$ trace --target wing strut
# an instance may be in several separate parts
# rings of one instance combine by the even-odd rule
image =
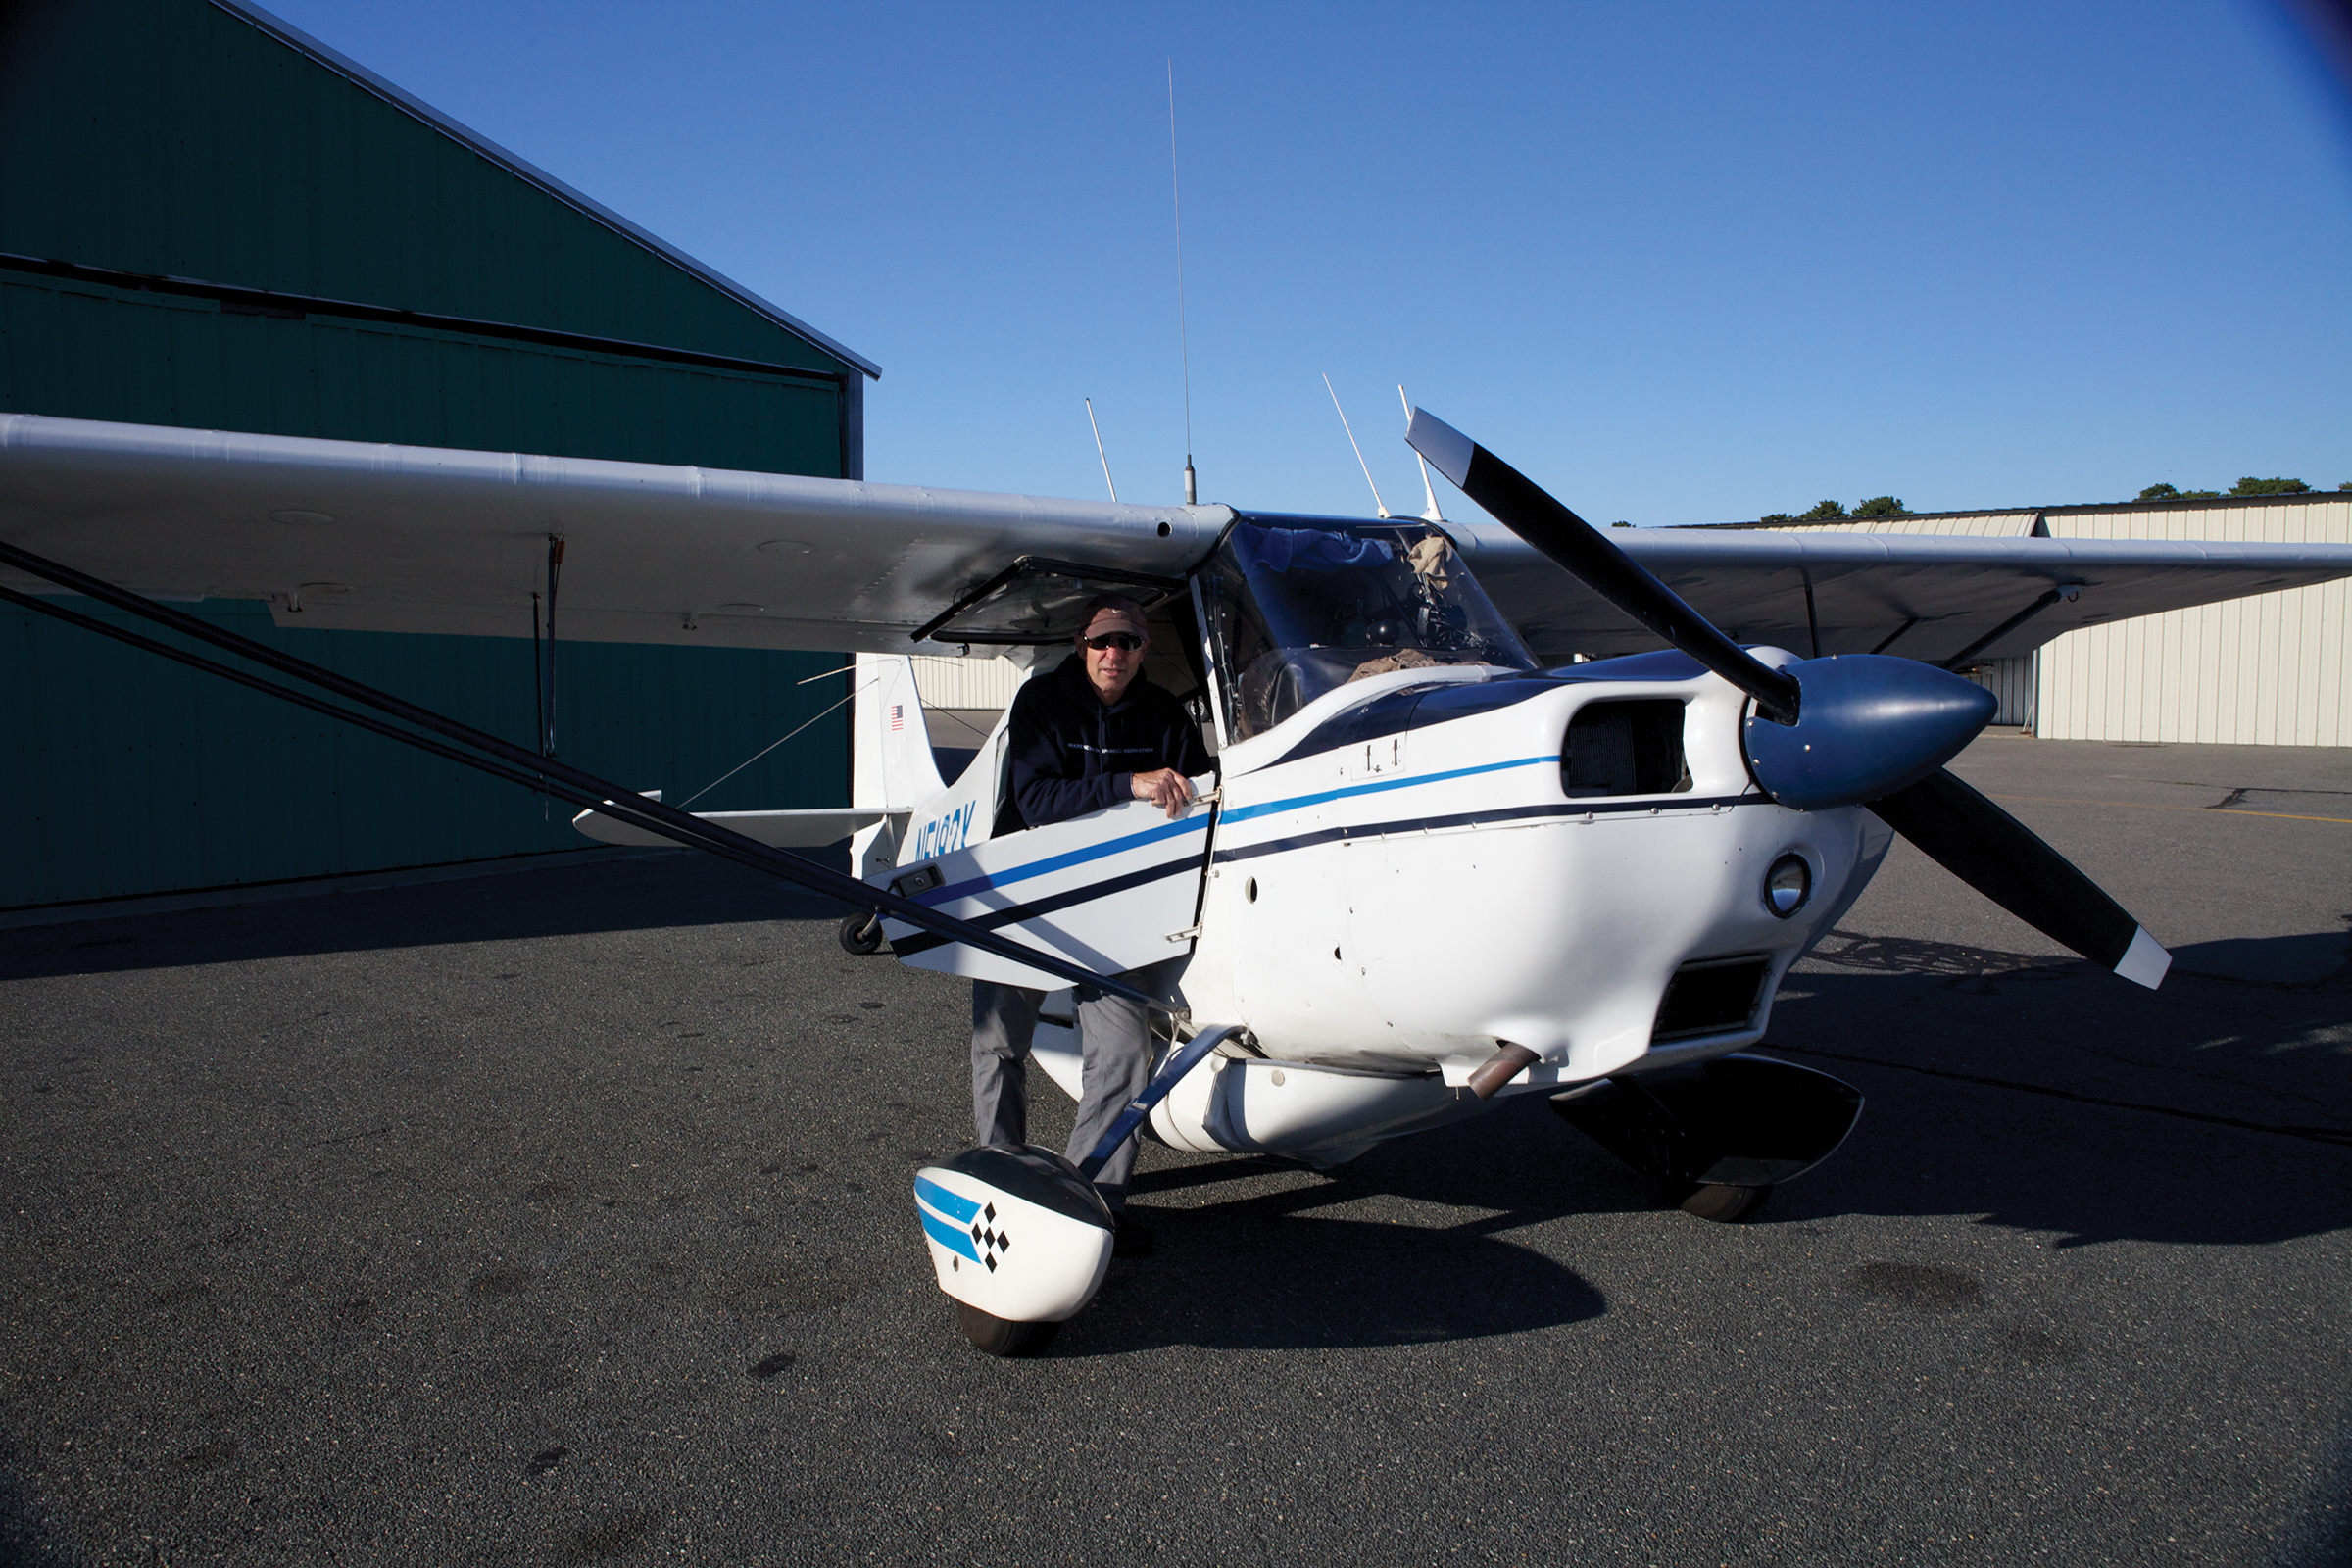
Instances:
[[[455,747],[404,729],[29,595],[0,586],[0,598],[522,786],[860,907],[884,909],[903,921],[1044,972],[1164,1010],[1166,1005],[1134,987],[836,871],[820,866],[517,746],[6,543],[0,543],[0,562],[455,741]]]

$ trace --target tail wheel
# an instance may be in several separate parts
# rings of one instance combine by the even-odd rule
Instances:
[[[959,1300],[956,1305],[962,1327],[971,1344],[986,1354],[1003,1357],[1021,1357],[1039,1355],[1048,1348],[1060,1326],[1059,1322],[1018,1322],[1003,1319]]]
[[[1771,1185],[1751,1186],[1715,1183],[1696,1186],[1675,1200],[1682,1210],[1699,1218],[1718,1223],[1731,1223],[1742,1220],[1760,1207],[1773,1190]]]
[[[882,922],[878,914],[861,912],[845,918],[840,924],[838,933],[841,946],[849,953],[858,956],[870,956],[878,951],[883,941]]]

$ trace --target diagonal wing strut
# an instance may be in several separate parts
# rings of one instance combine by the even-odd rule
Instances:
[[[0,562],[457,742],[451,746],[58,606],[0,586],[1,598],[512,782],[530,788],[858,906],[886,910],[905,922],[1077,984],[1091,986],[1149,1006],[1165,1006],[1133,987],[907,899],[781,851],[572,767],[1,541]]]

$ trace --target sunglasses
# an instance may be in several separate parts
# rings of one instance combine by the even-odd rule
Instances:
[[[1144,640],[1132,633],[1117,632],[1083,639],[1085,647],[1097,651],[1115,649],[1125,652],[1135,652],[1144,647]]]

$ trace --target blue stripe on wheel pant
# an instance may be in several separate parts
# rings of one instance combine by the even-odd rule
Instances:
[[[931,1239],[967,1258],[977,1262],[981,1260],[972,1241],[967,1233],[928,1212],[918,1210],[924,1230]]]
[[[917,1175],[914,1181],[918,1200],[952,1219],[968,1223],[979,1214],[981,1206],[979,1201],[965,1198],[927,1180]]]

